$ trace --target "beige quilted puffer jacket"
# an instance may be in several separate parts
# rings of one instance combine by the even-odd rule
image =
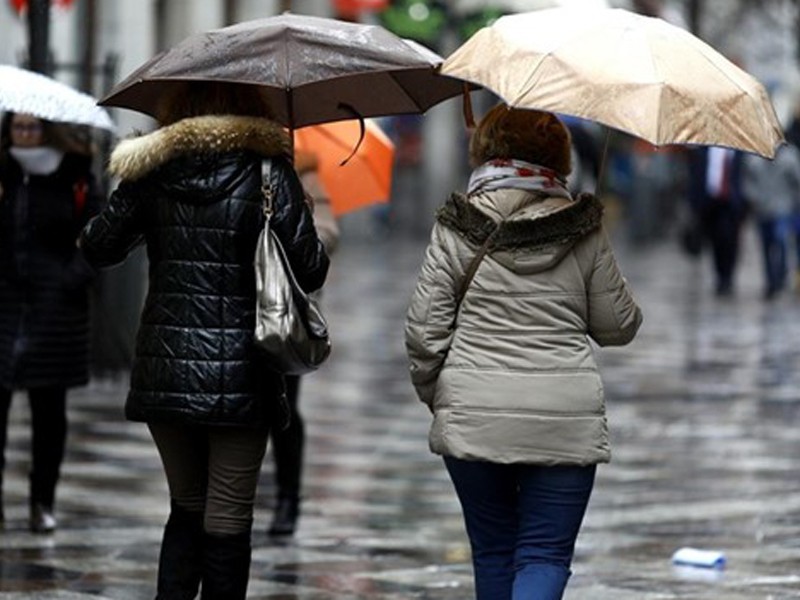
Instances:
[[[520,190],[504,189],[468,197],[456,194],[440,209],[407,315],[406,340],[411,376],[419,397],[434,414],[429,440],[432,452],[464,459],[508,463],[588,465],[609,461],[610,455],[603,388],[589,338],[601,345],[623,345],[631,341],[641,324],[642,315],[617,265],[601,222],[603,206],[593,196],[583,195],[574,201]],[[471,260],[499,221],[505,221],[470,284],[456,317],[456,294]]]

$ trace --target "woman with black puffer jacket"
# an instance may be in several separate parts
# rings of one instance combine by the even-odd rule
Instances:
[[[161,456],[171,495],[171,512],[164,531],[159,566],[157,599],[193,597],[202,581],[203,599],[245,599],[251,552],[250,540],[256,487],[270,427],[281,426],[285,413],[284,382],[253,346],[256,294],[253,261],[257,239],[263,227],[262,162],[268,160],[274,198],[271,225],[283,244],[299,284],[309,293],[323,286],[329,261],[319,240],[298,178],[291,165],[289,138],[281,126],[270,119],[258,90],[225,84],[187,83],[187,90],[164,103],[159,119],[162,127],[149,134],[121,142],[112,154],[109,171],[122,180],[104,211],[84,229],[80,242],[90,263],[107,267],[123,260],[134,246],[145,242],[149,260],[149,291],[141,317],[125,413],[129,420],[146,422]]]

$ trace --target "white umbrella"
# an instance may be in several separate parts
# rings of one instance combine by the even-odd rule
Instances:
[[[6,111],[29,114],[50,121],[86,125],[113,131],[115,126],[106,110],[96,105],[96,99],[89,95],[78,91],[45,75],[8,65],[0,65],[0,111]]]

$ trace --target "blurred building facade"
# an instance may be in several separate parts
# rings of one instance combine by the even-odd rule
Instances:
[[[153,55],[191,34],[237,22],[276,14],[288,8],[299,14],[334,16],[341,7],[358,3],[380,5],[384,3],[364,0],[184,0],[62,0],[52,3],[50,45],[55,77],[77,87],[82,83],[80,69],[86,69],[88,48],[94,70],[90,92],[100,97],[115,83]],[[671,21],[694,28],[699,35],[756,76],[772,90],[796,88],[797,68],[798,7],[794,0],[601,0],[611,6],[654,11]],[[469,10],[474,10],[475,0],[393,0],[392,4],[408,6],[418,3],[436,7],[450,22],[439,22],[435,39],[421,39],[445,56],[458,45],[468,30],[462,26]],[[26,60],[27,32],[25,13],[16,11],[22,0],[0,0],[0,29],[4,42],[0,47],[0,63],[21,64]],[[463,127],[458,109],[433,109],[430,120],[438,121],[422,142],[422,151],[445,160],[458,160],[461,154],[448,151],[449,140],[458,140],[457,128]],[[569,4],[569,0],[486,0],[479,3],[485,11],[493,7],[500,11]],[[458,177],[458,168],[429,169],[427,188],[436,199]],[[115,114],[121,136],[134,129],[147,129],[153,125],[150,120],[131,111],[119,110]],[[375,14],[364,12],[362,19],[378,20]]]
[[[116,79],[122,77],[155,53],[194,33],[236,22],[276,14],[287,8],[299,14],[334,16],[342,0],[75,0],[68,2],[52,2],[50,44],[57,77],[69,83],[78,85],[77,65],[84,60],[87,42],[90,38],[94,65],[101,65],[110,54],[116,57]],[[730,57],[736,60],[767,85],[776,85],[796,76],[798,24],[798,2],[792,0],[607,0],[608,5],[633,9],[639,6],[658,6],[664,18],[693,26],[693,12],[697,14],[696,33]],[[20,64],[25,61],[27,46],[25,11],[19,12],[20,0],[0,0],[0,29],[4,43],[0,47],[0,64]],[[500,10],[568,4],[567,0],[485,0],[479,4]],[[440,6],[449,19],[462,19],[466,9],[475,4],[474,0],[418,0],[422,3]],[[438,29],[441,40],[436,40],[437,51],[445,54],[461,41],[445,24]],[[99,78],[91,91],[98,95],[105,91]],[[128,114],[118,116],[125,124]]]
[[[237,22],[274,15],[288,9],[298,14],[337,16],[345,4],[352,6],[356,0],[149,0],[65,0],[51,3],[50,52],[54,77],[99,96],[149,58],[191,34]],[[609,6],[652,11],[677,24],[688,27],[760,79],[781,98],[781,110],[793,109],[798,80],[797,69],[798,6],[793,0],[607,0]],[[393,124],[411,146],[395,173],[395,196],[389,212],[353,214],[342,221],[343,236],[376,236],[375,227],[382,238],[389,228],[393,234],[423,236],[429,231],[435,210],[452,190],[465,187],[467,135],[460,102],[453,100],[433,108],[424,119],[399,120]],[[146,264],[143,256],[137,256],[123,267],[105,274],[97,292],[96,355],[102,369],[124,368],[130,356],[134,330],[144,293]],[[475,5],[498,14],[514,8],[538,8],[561,4],[568,0],[457,0],[392,0],[392,7],[422,4],[436,9],[437,27],[433,38],[420,39],[445,56],[461,43],[470,30],[464,23]],[[25,64],[27,52],[27,18],[16,10],[21,0],[0,0],[0,64]],[[120,136],[154,127],[153,120],[128,110],[114,110]],[[360,16],[352,12],[345,16],[379,23],[379,15],[367,11]],[[476,100],[476,117],[494,100],[487,95]]]

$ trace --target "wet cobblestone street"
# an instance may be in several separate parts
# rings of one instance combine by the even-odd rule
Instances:
[[[687,260],[674,242],[638,249],[618,247],[618,259],[644,311],[645,323],[630,347],[598,350],[607,391],[613,463],[601,466],[577,549],[567,600],[781,600],[800,598],[800,294],[791,291],[771,302],[762,301],[760,259],[754,238],[748,236],[736,297],[722,300],[713,297],[709,264]],[[344,240],[334,260],[323,301],[335,344],[331,359],[320,371],[304,379],[301,395],[307,438],[304,502],[297,536],[281,543],[266,536],[273,496],[271,459],[264,463],[257,507],[249,599],[256,600],[398,599],[465,600],[473,597],[469,551],[456,498],[440,459],[427,451],[428,410],[416,400],[407,375],[402,322],[425,244],[388,237],[373,242]],[[97,600],[142,600],[154,597],[158,544],[168,508],[166,486],[156,452],[145,426],[122,420],[126,381],[98,380],[70,395],[70,434],[57,507],[59,527],[53,536],[34,536],[27,531],[28,409],[24,396],[13,404],[5,483],[5,529],[0,535],[0,599]],[[722,571],[671,566],[670,555],[683,545],[725,551],[729,565]]]

